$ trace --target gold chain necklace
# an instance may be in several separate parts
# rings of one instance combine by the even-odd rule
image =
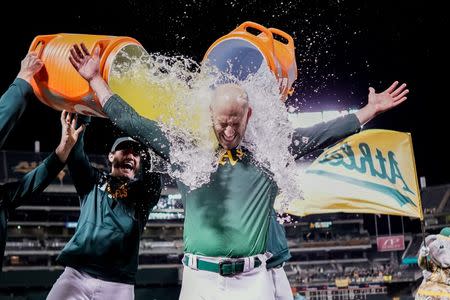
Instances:
[[[110,184],[111,183],[107,183],[106,190],[112,197],[117,199],[120,198],[126,198],[128,195],[128,182],[126,182],[122,184],[113,191],[113,189]]]

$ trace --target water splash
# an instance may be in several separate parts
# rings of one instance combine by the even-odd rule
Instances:
[[[199,72],[200,66],[193,60],[180,56],[169,57],[158,54],[149,54],[141,47],[132,46],[124,49],[116,56],[109,81],[111,88],[131,105],[140,114],[159,123],[170,144],[170,162],[173,168],[163,168],[170,176],[181,181],[192,189],[198,188],[209,181],[210,175],[217,169],[217,161],[216,152],[217,144],[212,130],[209,112],[209,105],[212,93],[210,86],[215,84],[215,77],[204,76],[213,72]]]
[[[121,85],[126,85],[129,94],[131,88],[134,93],[139,89],[136,101],[123,96],[140,114],[150,113],[147,117],[159,122],[170,143],[170,162],[174,167],[168,168],[167,173],[192,189],[200,187],[210,181],[210,174],[217,170],[218,164],[217,141],[212,129],[209,107],[212,97],[212,87],[224,82],[234,82],[239,84],[247,91],[253,111],[242,145],[251,151],[256,164],[269,173],[280,189],[282,197],[282,209],[286,208],[291,200],[301,198],[301,192],[297,178],[298,170],[293,157],[288,150],[292,140],[293,129],[288,119],[287,109],[280,100],[278,83],[272,72],[264,63],[257,72],[240,81],[228,74],[221,73],[206,64],[202,66],[184,56],[169,57],[158,54],[149,55],[145,53],[138,55],[131,53],[122,53],[120,59],[113,69],[113,74]],[[151,104],[151,112],[147,112]]]
[[[290,201],[303,197],[298,181],[299,169],[295,162],[294,156],[288,150],[292,142],[292,137],[294,129],[288,119],[288,113],[284,104],[280,101],[279,86],[274,75],[266,65],[262,65],[260,69],[245,80],[241,84],[246,90],[249,96],[250,104],[253,109],[252,119],[250,120],[243,143],[248,149],[250,149],[259,165],[270,171],[280,190],[279,196],[281,207],[280,211],[284,211],[288,208]]]

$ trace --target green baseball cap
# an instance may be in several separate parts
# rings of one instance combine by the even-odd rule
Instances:
[[[130,137],[120,137],[119,139],[118,137],[112,146],[110,152],[114,152],[118,150],[122,150],[124,149],[131,148],[139,150],[141,150],[141,148],[139,142]]]

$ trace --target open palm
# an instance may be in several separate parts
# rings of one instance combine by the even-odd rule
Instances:
[[[389,88],[384,91],[380,93],[375,93],[375,90],[371,87],[369,88],[368,105],[372,106],[372,107],[377,114],[384,112],[390,109],[395,107],[403,102],[407,99],[406,94],[410,91],[406,88],[406,84],[402,84],[401,86],[397,87],[399,82],[395,81]]]
[[[72,64],[82,77],[88,81],[92,79],[97,75],[99,75],[100,49],[99,46],[95,48],[92,57],[83,42],[81,44],[79,47],[76,43],[71,47],[69,59]]]
[[[60,144],[64,145],[64,147],[68,148],[72,148],[75,144],[77,141],[80,134],[83,130],[85,126],[81,126],[77,129],[76,130],[77,117],[75,114],[67,112],[68,111],[63,110],[60,118],[62,129],[61,140]]]

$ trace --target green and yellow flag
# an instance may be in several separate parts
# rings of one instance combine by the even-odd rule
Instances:
[[[310,165],[299,178],[304,199],[300,199],[290,202],[288,213],[300,216],[339,212],[385,214],[415,217],[423,219],[421,203],[411,138],[409,133],[384,130],[367,130],[349,137],[327,150]]]

